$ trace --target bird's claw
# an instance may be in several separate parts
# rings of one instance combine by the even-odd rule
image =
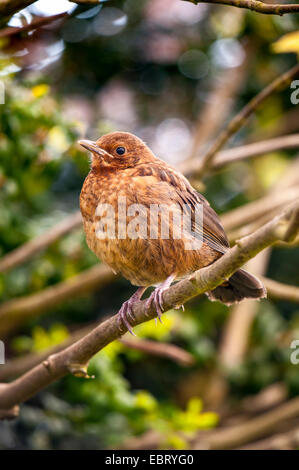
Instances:
[[[120,309],[118,313],[118,316],[120,323],[123,323],[130,333],[134,336],[136,336],[132,329],[132,327],[129,321],[130,318],[134,320],[134,316],[132,310],[132,308],[136,302],[138,302],[141,298],[143,294],[146,289],[145,287],[139,287],[135,293],[126,301],[123,304]]]
[[[163,292],[168,289],[165,287],[159,287],[155,289],[147,300],[146,303],[146,308],[150,307],[153,302],[154,304],[158,318],[161,324],[163,324],[162,318],[163,310],[164,312],[163,305]]]
[[[136,336],[132,329],[132,327],[129,321],[129,317],[133,318],[132,307],[132,303],[133,305],[132,299],[130,299],[123,303],[118,313],[120,322],[122,322],[128,330],[129,331],[131,335]]]
[[[163,303],[163,293],[168,289],[175,278],[175,274],[172,274],[159,286],[155,289],[149,297],[146,302],[146,307],[149,308],[153,301],[159,321],[163,324],[162,318],[163,310],[164,312]]]

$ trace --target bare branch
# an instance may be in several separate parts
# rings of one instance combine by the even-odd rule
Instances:
[[[111,270],[106,265],[98,264],[97,265],[65,281],[49,287],[38,293],[8,301],[0,306],[0,336],[4,336],[26,320],[42,314],[46,310],[56,307],[60,303],[70,298],[75,298],[81,295],[88,293],[109,283],[115,276]]]
[[[239,450],[294,450],[298,449],[299,443],[299,427],[297,422],[294,428],[287,432],[274,434],[274,435],[266,439],[261,440],[253,443],[242,446]]]
[[[273,299],[290,301],[295,303],[299,302],[299,287],[294,286],[281,283],[271,279],[267,278],[263,278],[263,281],[266,288],[268,296]]]
[[[294,149],[299,149],[299,134],[294,134],[272,139],[254,143],[227,150],[220,153],[216,157],[213,165],[213,169],[217,169],[222,167],[230,163],[233,163],[242,160],[246,158],[250,158],[281,150]]]
[[[10,269],[11,269],[27,260],[69,232],[74,229],[81,226],[82,220],[80,212],[78,211],[56,225],[41,235],[24,244],[20,247],[5,255],[0,261],[0,273]]]
[[[271,193],[257,200],[232,210],[222,215],[221,218],[225,230],[230,230],[233,228],[252,222],[266,214],[270,211],[272,212],[293,201],[299,198],[299,187],[292,187],[279,194],[273,194]]]
[[[282,150],[295,149],[299,148],[299,134],[293,134],[258,142],[237,147],[222,151],[216,154],[213,160],[211,170],[217,170],[229,164],[241,161],[245,159],[258,157],[258,156],[277,151]],[[179,165],[179,169],[186,175],[190,176],[198,170],[198,158],[192,158],[192,160],[186,160]]]
[[[59,14],[53,15],[51,16],[39,17],[35,19],[30,23],[27,24],[20,27],[7,27],[0,30],[0,37],[7,37],[26,32],[31,31],[58,20],[64,18],[65,18],[69,15],[66,13],[61,13]]]
[[[284,383],[280,382],[281,383],[274,383],[261,390],[260,392],[254,395],[250,395],[242,400],[239,407],[240,410],[246,413],[253,414],[258,414],[266,411],[279,405],[287,400],[288,396],[288,392],[287,387]]]
[[[171,344],[148,340],[135,338],[124,338],[119,341],[129,348],[138,350],[156,356],[169,358],[183,366],[189,366],[194,364],[195,360],[193,356],[189,353],[183,349],[177,346]]]
[[[184,0],[193,3],[197,5],[201,3],[215,4],[220,5],[225,5],[251,10],[259,13],[266,14],[280,15],[281,16],[288,13],[299,13],[299,4],[287,4],[281,5],[264,3],[257,0]]]
[[[266,98],[279,89],[286,87],[289,83],[291,79],[295,77],[299,72],[299,64],[298,64],[277,78],[250,101],[248,103],[230,122],[226,128],[221,133],[207,153],[202,157],[200,166],[194,175],[197,178],[201,178],[203,174],[209,170],[212,166],[214,157],[227,142],[247,121],[250,116]],[[299,12],[299,4],[297,6]]]
[[[194,127],[190,153],[184,163],[190,160],[195,159],[198,168],[198,162],[196,158],[198,155],[199,148],[210,140],[220,128],[225,118],[229,114],[234,101],[233,98],[236,94],[244,80],[248,62],[248,56],[247,60],[242,62],[241,66],[230,69],[224,72],[221,77],[215,80],[211,91],[204,106],[199,115]]]
[[[199,437],[193,448],[198,449],[206,448],[215,450],[220,449],[230,449],[239,447],[249,442],[262,437],[270,433],[280,424],[286,420],[299,416],[299,398],[295,398],[270,411],[239,425],[232,426],[214,431],[210,436],[204,437]]]
[[[46,349],[38,353],[31,353],[24,356],[8,360],[0,369],[0,381],[8,381],[23,374],[43,361],[49,356],[61,351],[81,338],[98,325],[94,324],[83,328],[82,328],[72,334],[71,336],[61,343]],[[138,350],[151,355],[167,358],[176,362],[182,366],[191,366],[195,361],[194,357],[189,353],[180,347],[171,344],[136,338],[123,338],[118,341],[128,348]]]
[[[9,384],[2,384],[0,392],[0,409],[9,409],[34,395],[52,383],[70,372],[77,376],[88,377],[87,370],[88,363],[91,357],[111,342],[120,337],[127,331],[126,327],[119,322],[119,316],[115,315],[102,323],[81,339],[61,352],[53,355],[21,377]],[[299,211],[299,200],[281,214],[252,234],[241,240],[218,260],[213,264],[194,273],[188,278],[177,283],[164,292],[163,310],[166,311],[184,303],[188,300],[202,293],[215,288],[234,273],[241,266],[263,249],[279,240],[283,240],[287,232],[290,218]],[[146,299],[135,304],[133,308],[131,323],[133,327],[157,316],[154,305],[146,306]],[[298,400],[298,412],[299,410],[299,398]]]
[[[258,309],[258,303],[247,300],[238,304],[231,310],[229,318],[223,331],[220,345],[218,353],[218,361],[227,368],[233,368],[242,363],[246,354],[252,325]],[[268,263],[270,252],[270,247],[251,260],[246,267],[252,272],[258,276],[263,275]]]

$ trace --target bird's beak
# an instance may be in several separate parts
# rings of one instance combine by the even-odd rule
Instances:
[[[79,144],[83,147],[91,152],[96,154],[100,156],[101,157],[105,157],[108,153],[103,149],[98,146],[96,142],[88,140],[79,140],[78,143]]]

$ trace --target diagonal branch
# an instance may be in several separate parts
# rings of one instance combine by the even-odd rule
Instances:
[[[299,63],[292,68],[277,78],[250,101],[245,106],[229,123],[227,127],[221,132],[219,136],[209,150],[202,158],[201,163],[198,169],[194,174],[194,177],[199,178],[213,166],[213,161],[216,155],[219,151],[236,132],[246,123],[248,119],[255,111],[261,103],[273,93],[278,90],[287,86],[293,78],[299,74]],[[299,4],[298,6],[298,12],[299,10]]]
[[[7,27],[0,30],[0,38],[3,37],[9,37],[18,34],[31,31],[63,18],[65,18],[69,15],[66,13],[62,13],[50,16],[39,17],[35,19],[30,23],[27,24],[20,27]]]
[[[55,381],[70,373],[79,376],[87,377],[87,366],[90,359],[98,352],[113,341],[121,337],[127,330],[125,326],[119,323],[119,316],[115,315],[102,323],[81,339],[64,350],[51,356],[46,360],[10,384],[0,384],[0,409],[5,410],[25,401]],[[172,286],[164,293],[163,310],[166,311],[200,294],[215,288],[234,273],[241,266],[265,248],[280,240],[284,240],[290,223],[299,211],[299,201],[295,202],[287,210],[247,237],[238,241],[234,247],[213,264],[196,272],[187,279],[183,280]],[[157,316],[153,305],[147,306],[145,300],[137,303],[133,308],[131,323],[133,327]]]
[[[251,222],[257,221],[258,218],[263,216],[270,212],[279,209],[283,206],[288,204],[298,199],[299,197],[299,187],[294,186],[285,190],[281,193],[273,194],[270,192],[264,196],[256,200],[231,210],[221,215],[221,221],[226,231],[242,226]]]
[[[8,253],[0,259],[0,272],[4,272],[17,266],[49,246],[51,244],[74,229],[81,226],[82,220],[80,212],[77,211],[60,222],[40,236],[36,237],[12,251]]]
[[[297,397],[281,405],[280,406],[246,422],[239,425],[231,426],[217,430],[205,438],[200,436],[196,441],[192,449],[204,449],[215,450],[219,449],[224,450],[239,447],[247,443],[260,438],[268,434],[280,424],[287,420],[298,417],[299,415],[299,398]]]
[[[30,353],[24,356],[10,359],[0,368],[0,382],[5,381],[6,382],[23,374],[43,361],[47,359],[47,357],[61,351],[77,341],[97,326],[97,324],[93,324],[75,331],[71,336],[58,345],[52,346],[40,352]],[[125,337],[119,340],[126,348],[137,350],[146,354],[166,358],[175,362],[184,367],[190,366],[194,364],[195,360],[194,356],[187,351],[180,347],[169,343],[164,343],[152,340],[145,339]]]
[[[281,16],[288,13],[299,13],[299,4],[287,4],[283,5],[271,4],[264,3],[260,1],[254,0],[184,0],[197,5],[203,3],[226,5],[246,9],[251,10],[259,13],[266,14],[272,14]]]
[[[267,290],[267,295],[273,299],[279,300],[283,300],[296,303],[299,302],[299,287],[291,285],[281,283],[277,281],[267,278],[262,278],[264,284]]]
[[[103,264],[98,264],[67,280],[46,288],[43,290],[34,294],[10,300],[4,303],[0,307],[0,335],[4,336],[19,325],[26,320],[41,314],[45,311],[55,307],[62,302],[70,298],[75,298],[78,296],[86,294],[100,287],[105,286],[111,282],[115,277],[110,268]]]

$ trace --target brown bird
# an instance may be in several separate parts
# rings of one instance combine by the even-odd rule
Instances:
[[[91,170],[84,182],[80,197],[80,205],[88,247],[104,262],[116,273],[120,273],[133,284],[139,287],[133,296],[123,304],[119,312],[120,318],[131,332],[129,320],[133,303],[140,300],[147,287],[157,286],[149,298],[148,303],[154,302],[159,319],[162,315],[163,293],[173,281],[186,277],[195,271],[212,263],[224,254],[229,247],[229,242],[218,217],[205,198],[194,189],[183,175],[163,161],[157,158],[142,140],[132,134],[124,132],[115,132],[103,136],[95,142],[83,139],[78,143],[92,153]],[[211,300],[218,300],[229,306],[246,298],[264,298],[267,292],[259,279],[241,269],[222,284],[207,294]]]

